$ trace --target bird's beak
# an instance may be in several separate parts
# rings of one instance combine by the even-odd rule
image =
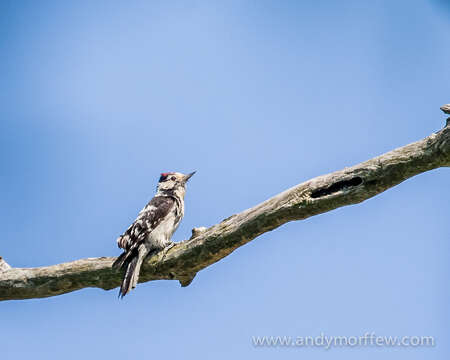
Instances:
[[[186,175],[185,174],[184,181],[185,182],[186,182],[197,172],[195,171],[190,173]]]

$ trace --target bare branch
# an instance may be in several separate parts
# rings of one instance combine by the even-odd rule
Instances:
[[[376,195],[418,174],[437,168],[450,166],[450,125],[424,139],[389,152],[355,166],[312,179],[283,192],[254,207],[232,216],[207,229],[201,228],[194,229],[191,239],[177,244],[165,254],[159,253],[148,258],[141,271],[140,282],[162,279],[177,279],[184,286],[188,286],[197,272],[227,256],[236,249],[264,233],[275,229],[286,222],[305,219],[340,207],[359,203]],[[88,287],[95,287],[107,290],[120,286],[122,274],[111,269],[111,264],[116,259],[103,257],[86,259],[45,267],[0,269],[0,300],[24,299],[48,297],[66,293]]]

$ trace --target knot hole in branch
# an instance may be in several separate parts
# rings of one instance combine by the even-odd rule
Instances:
[[[310,196],[312,197],[310,198],[317,198],[335,193],[344,189],[345,188],[357,186],[363,183],[363,181],[361,177],[354,177],[348,180],[343,180],[336,182],[331,185],[327,187],[318,189],[312,192]]]

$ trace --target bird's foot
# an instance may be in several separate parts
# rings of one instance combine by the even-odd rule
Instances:
[[[163,251],[162,257],[162,261],[164,261],[165,257],[166,257],[167,253],[170,249],[176,245],[176,243],[175,242],[171,242],[170,244],[165,247],[162,251]]]

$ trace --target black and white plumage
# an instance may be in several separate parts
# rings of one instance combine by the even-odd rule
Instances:
[[[125,250],[114,263],[113,268],[124,269],[125,273],[119,293],[120,298],[124,296],[135,287],[138,281],[140,269],[143,261],[150,252],[158,252],[171,244],[171,238],[184,215],[184,205],[185,187],[188,180],[195,172],[186,175],[175,172],[168,173],[162,173],[159,181],[156,194],[151,200],[140,212],[137,218],[125,232],[117,240],[118,246]]]

